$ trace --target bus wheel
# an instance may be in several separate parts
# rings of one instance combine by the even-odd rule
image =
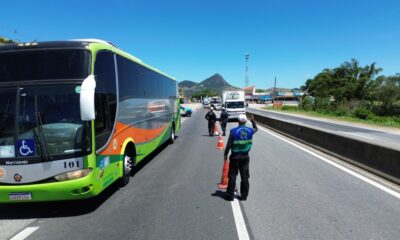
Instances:
[[[119,180],[119,184],[121,187],[126,186],[129,182],[130,179],[133,166],[133,162],[134,160],[133,158],[129,156],[125,153],[124,158],[122,164],[123,175]]]
[[[171,128],[171,134],[169,140],[168,139],[169,144],[174,144],[175,138],[175,129],[174,124]]]

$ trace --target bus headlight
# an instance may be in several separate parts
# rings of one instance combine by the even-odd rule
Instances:
[[[57,181],[64,181],[78,179],[86,176],[93,170],[90,168],[86,168],[88,169],[75,170],[73,171],[60,174],[54,177]]]

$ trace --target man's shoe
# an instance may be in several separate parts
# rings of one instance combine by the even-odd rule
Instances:
[[[234,199],[234,197],[228,194],[227,193],[224,197],[225,200],[228,201],[233,201]]]
[[[247,196],[240,196],[237,198],[241,201],[246,201],[247,200]]]
[[[223,132],[223,136],[226,136],[225,132],[224,134]]]

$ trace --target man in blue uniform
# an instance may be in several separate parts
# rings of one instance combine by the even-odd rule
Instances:
[[[229,179],[225,199],[229,201],[232,201],[234,197],[234,192],[236,184],[236,178],[239,171],[241,178],[240,190],[241,194],[239,199],[245,201],[247,198],[249,191],[249,184],[248,180],[250,176],[249,173],[249,152],[251,148],[252,144],[252,138],[254,133],[258,130],[256,125],[254,121],[254,117],[252,115],[251,118],[252,128],[246,126],[247,119],[246,115],[242,114],[238,116],[239,126],[230,130],[230,133],[227,145],[224,154],[224,160],[228,160],[227,159],[228,154],[231,149],[228,178]]]

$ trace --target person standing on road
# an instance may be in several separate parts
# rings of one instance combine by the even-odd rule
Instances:
[[[226,107],[222,107],[221,113],[220,116],[220,121],[221,127],[223,134],[224,137],[226,134],[226,128],[228,120],[228,114],[225,108]]]
[[[226,192],[225,199],[229,201],[233,201],[234,197],[234,192],[236,184],[236,178],[239,171],[241,178],[240,190],[241,194],[239,198],[240,200],[245,201],[247,198],[249,191],[249,182],[248,180],[250,176],[249,173],[249,152],[252,146],[252,141],[253,135],[258,129],[253,116],[251,118],[252,128],[246,126],[247,119],[246,115],[242,114],[238,116],[239,126],[230,130],[230,133],[227,145],[224,154],[224,159],[226,162],[228,154],[231,149],[231,154],[229,160],[228,186]]]
[[[210,111],[205,115],[205,119],[208,120],[208,131],[210,136],[213,136],[214,134],[213,129],[214,131],[214,126],[217,119],[216,115],[213,110],[213,108],[210,108]]]

